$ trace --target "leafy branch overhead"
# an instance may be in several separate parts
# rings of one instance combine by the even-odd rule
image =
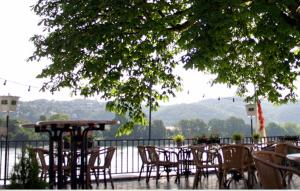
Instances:
[[[152,0],[132,0],[128,1],[114,0],[105,1],[95,0],[79,0],[75,1],[67,0],[39,0],[32,8],[35,13],[41,17],[40,25],[44,28],[44,33],[36,35],[31,38],[36,48],[29,60],[39,60],[43,58],[51,59],[51,64],[46,67],[38,77],[51,79],[42,87],[53,92],[65,87],[71,87],[74,92],[86,96],[92,96],[96,94],[109,101],[106,108],[122,115],[127,115],[132,119],[128,122],[146,124],[145,115],[142,111],[142,103],[149,105],[151,100],[154,109],[157,109],[159,100],[166,100],[181,89],[181,78],[174,73],[174,69],[181,61],[186,69],[193,68],[218,75],[213,83],[224,83],[229,85],[238,85],[239,94],[247,93],[247,84],[253,84],[257,85],[257,96],[266,96],[270,101],[280,103],[295,99],[295,81],[298,75],[299,54],[300,40],[300,2],[296,0],[285,1],[275,0],[258,1],[230,0],[219,1],[187,0],[176,1]]]

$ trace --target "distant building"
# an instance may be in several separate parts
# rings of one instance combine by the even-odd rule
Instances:
[[[176,129],[176,127],[172,126],[167,126],[165,127],[167,130],[171,130],[172,131]]]

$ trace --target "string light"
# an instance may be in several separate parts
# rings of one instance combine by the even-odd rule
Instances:
[[[220,101],[222,99],[232,100],[232,102],[240,101],[244,102],[245,100],[247,103],[247,98],[246,100],[238,99],[234,97],[230,98],[232,97],[222,97],[224,98],[218,97],[218,101]]]
[[[41,89],[39,87],[33,86],[29,84],[25,84],[18,82],[5,79],[1,77],[0,76],[0,80],[3,80],[3,85],[6,86],[8,82],[11,84],[16,84],[16,85],[29,87],[28,90],[29,91],[33,88],[37,89]]]

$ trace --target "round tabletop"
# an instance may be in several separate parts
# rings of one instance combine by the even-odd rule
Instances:
[[[59,128],[60,127],[65,127],[66,125],[71,126],[81,126],[98,125],[113,125],[117,124],[117,121],[111,120],[66,120],[64,121],[40,121],[34,124],[26,124],[22,125],[23,127],[28,128],[32,128],[40,126],[43,126],[50,127],[54,125]]]
[[[286,158],[293,161],[300,162],[300,153],[294,153],[292,154],[288,154],[287,153]]]

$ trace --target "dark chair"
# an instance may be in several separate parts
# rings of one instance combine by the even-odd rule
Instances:
[[[167,181],[169,181],[169,174],[172,168],[175,168],[176,174],[176,178],[175,182],[180,183],[179,164],[179,162],[178,153],[174,152],[175,151],[170,151],[153,146],[146,146],[146,149],[148,153],[150,161],[153,165],[157,167],[156,179],[156,183],[158,183],[158,180],[160,176],[160,170],[162,166],[165,172],[166,170],[167,176]],[[151,165],[149,174],[148,179],[146,182],[149,182],[150,174],[151,176],[152,167]]]
[[[104,184],[105,188],[107,188],[106,171],[108,173],[111,184],[112,189],[114,189],[114,186],[111,174],[111,162],[115,151],[115,147],[107,147],[109,148],[99,149],[95,149],[88,153],[90,154],[87,167],[87,181],[89,186],[91,178],[91,173],[93,173],[95,177],[97,185],[99,185],[99,171],[102,171],[104,178]],[[104,161],[99,161],[100,163],[99,165],[97,162],[98,157],[103,158],[104,158]],[[97,169],[97,173],[96,171]]]
[[[300,147],[295,145],[290,142],[280,142],[282,143],[277,143],[275,147],[275,152],[278,153],[285,155],[293,153],[299,153],[300,151]]]
[[[138,181],[140,181],[141,175],[144,170],[144,169],[146,165],[146,180],[148,180],[149,172],[150,172],[150,168],[152,168],[152,164],[153,165],[149,159],[149,157],[147,155],[146,147],[141,145],[139,145],[138,147],[137,145],[139,155],[140,155],[142,161],[142,165],[140,171],[138,179]]]
[[[41,179],[46,180],[46,179],[48,175],[49,170],[49,166],[46,162],[46,157],[49,157],[49,151],[45,149],[41,148],[32,148],[32,150],[36,153],[37,157],[37,160],[39,164],[39,166],[41,173]],[[54,170],[55,169],[58,167],[54,166]]]
[[[198,183],[201,178],[202,174],[207,176],[208,178],[208,171],[209,169],[213,169],[217,176],[219,183],[219,188],[222,188],[222,161],[221,156],[217,150],[215,149],[210,149],[206,150],[204,146],[191,146],[191,150],[193,157],[194,163],[196,166],[196,171],[194,181],[193,188],[197,188],[198,187]]]
[[[41,148],[31,148],[36,154],[37,159],[39,166],[39,168],[41,172],[40,178],[44,180],[49,176],[49,165],[46,161],[49,157],[49,152],[47,149]],[[62,168],[64,176],[65,179],[68,176],[70,176],[70,166],[66,165],[63,165]],[[56,164],[55,163],[53,168],[55,173],[56,174],[58,168]],[[63,155],[64,158],[67,156]],[[65,159],[62,160],[65,161]]]
[[[291,174],[295,174],[299,176],[300,176],[300,171],[294,168],[288,167],[277,163],[281,163],[284,161],[278,153],[276,153],[269,151],[257,151],[253,153],[253,157],[255,164],[256,168],[258,172],[257,174],[261,185],[262,189],[284,189],[288,188],[288,186],[285,181],[286,177],[290,177]]]
[[[249,147],[244,145],[237,144],[235,145],[226,145],[221,147],[222,154],[223,158],[222,163],[222,171],[223,179],[222,177],[223,184],[225,188],[229,188],[230,184],[233,180],[235,181],[244,180],[245,185],[247,188],[251,188],[252,186],[252,180],[249,179],[250,176],[252,179],[254,173],[252,168],[251,167],[252,162],[251,159],[252,159],[251,152]],[[244,177],[244,172],[248,172],[248,178]],[[233,175],[228,179],[227,178],[228,173],[229,174]]]

